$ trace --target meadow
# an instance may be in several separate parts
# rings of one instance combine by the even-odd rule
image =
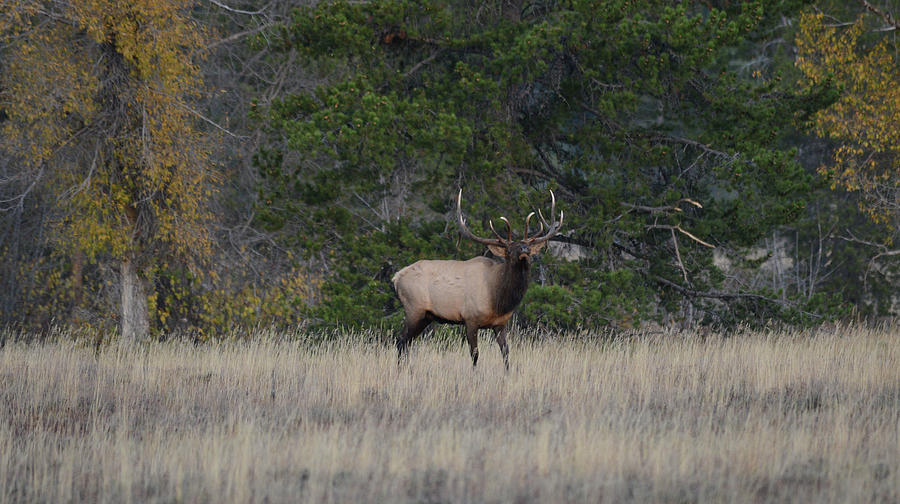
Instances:
[[[481,338],[481,360],[474,371],[460,335],[421,338],[413,344],[409,360],[398,366],[395,349],[376,334],[351,334],[323,344],[265,330],[250,337],[198,344],[183,339],[129,348],[63,337],[27,342],[6,341],[0,350],[0,502],[696,502],[900,502],[900,328],[835,327],[828,329],[638,334],[610,337],[587,332],[568,335],[512,334],[509,372],[505,372],[498,350],[484,331]]]

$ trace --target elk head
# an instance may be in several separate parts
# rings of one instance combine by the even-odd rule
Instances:
[[[457,217],[460,234],[470,240],[488,247],[492,254],[511,263],[521,263],[530,264],[531,258],[542,250],[551,237],[557,234],[563,223],[564,215],[560,210],[559,220],[551,224],[547,223],[540,210],[538,212],[540,228],[533,237],[529,237],[530,231],[530,222],[536,212],[529,213],[524,222],[524,237],[520,240],[513,240],[511,223],[502,215],[500,219],[505,223],[507,234],[506,238],[500,235],[494,227],[492,220],[489,220],[489,226],[495,237],[490,239],[477,236],[469,230],[462,214],[461,203],[462,189],[460,189],[457,199]],[[555,195],[551,189],[551,216],[555,216]]]

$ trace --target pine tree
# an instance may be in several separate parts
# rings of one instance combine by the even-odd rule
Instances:
[[[831,88],[819,84],[796,94],[773,68],[757,62],[762,37],[776,32],[781,15],[796,7],[781,2],[699,3],[582,1],[476,4],[465,2],[421,3],[398,0],[378,2],[324,2],[298,10],[280,38],[286,52],[299,55],[323,77],[319,88],[279,99],[260,116],[271,126],[271,144],[256,157],[261,176],[261,221],[289,237],[299,235],[306,252],[329,251],[334,272],[324,291],[328,299],[318,314],[326,320],[376,321],[395,308],[384,272],[415,258],[453,255],[452,199],[459,187],[465,190],[477,226],[501,215],[523,215],[545,203],[548,188],[555,190],[568,219],[560,239],[581,248],[581,261],[536,268],[541,278],[529,291],[521,312],[527,321],[561,325],[614,323],[621,326],[671,313],[689,323],[696,315],[713,322],[794,314],[795,302],[770,292],[749,290],[728,280],[714,263],[710,246],[734,252],[803,215],[812,178],[799,164],[788,140],[798,125],[829,101]],[[462,244],[468,257],[478,250]]]

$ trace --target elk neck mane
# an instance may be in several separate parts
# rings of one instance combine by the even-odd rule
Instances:
[[[521,301],[528,287],[530,267],[528,260],[514,260],[512,261],[505,261],[501,266],[503,269],[496,292],[496,296],[494,300],[494,307],[497,314],[504,314],[512,312],[518,305]]]

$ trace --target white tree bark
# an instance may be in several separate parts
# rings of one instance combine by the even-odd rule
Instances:
[[[121,339],[123,343],[131,344],[145,341],[149,335],[149,317],[147,297],[143,282],[138,274],[132,258],[127,258],[122,261],[121,268]]]

